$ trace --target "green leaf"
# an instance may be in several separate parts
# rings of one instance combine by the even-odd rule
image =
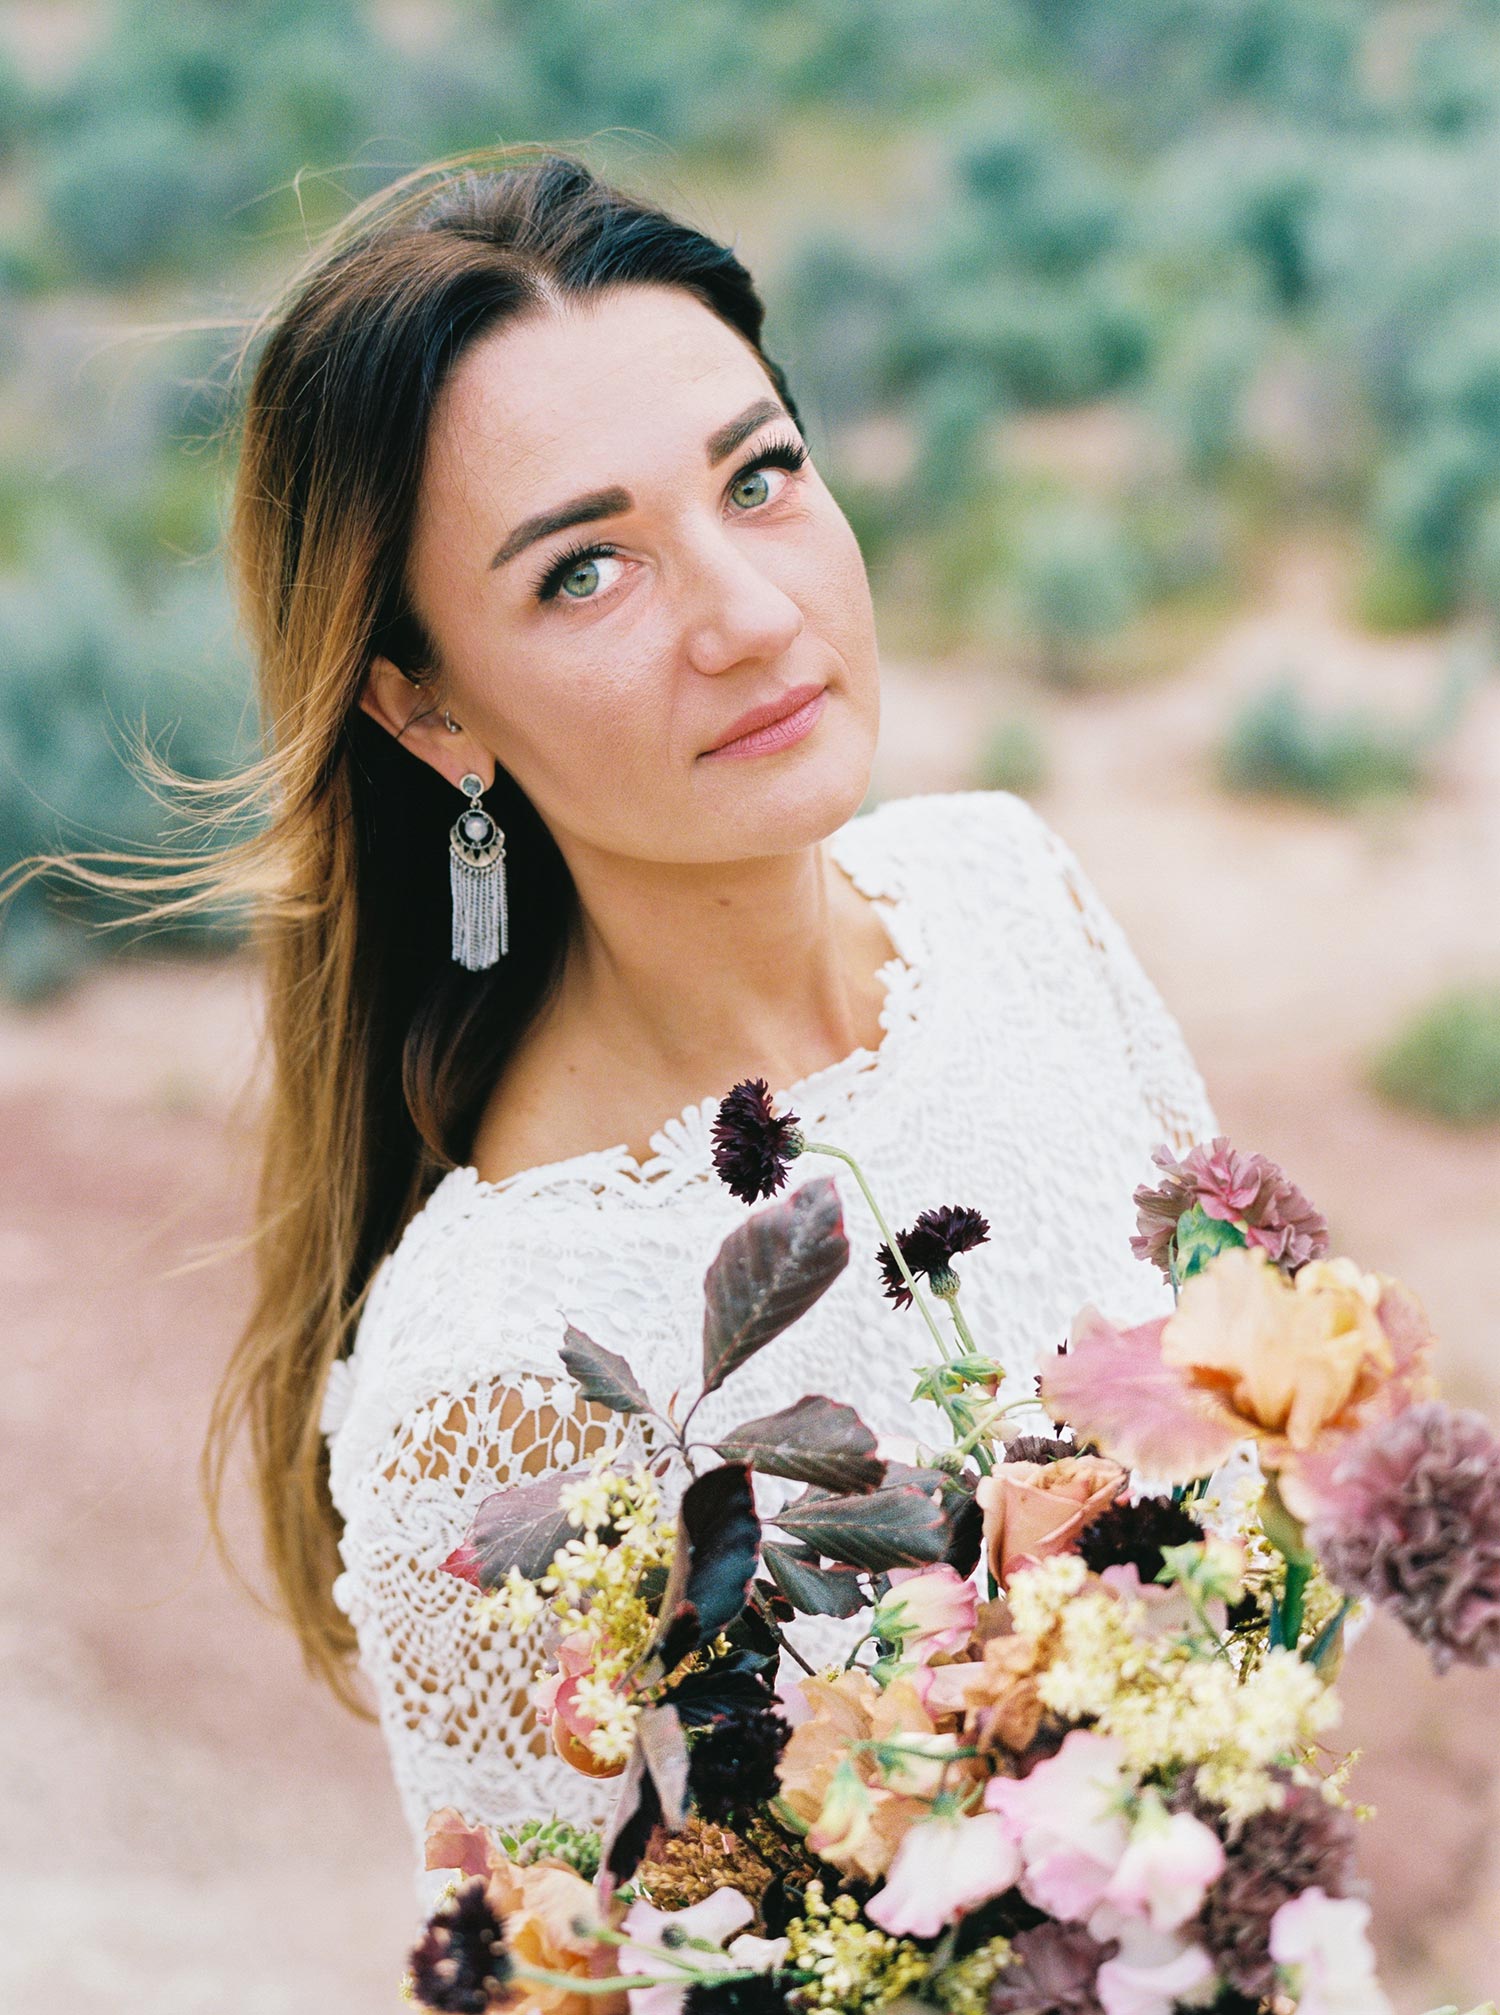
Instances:
[[[1179,1217],[1174,1240],[1175,1278],[1180,1284],[1199,1273],[1223,1250],[1246,1247],[1248,1240],[1237,1224],[1211,1216],[1196,1202]]]
[[[860,1586],[857,1571],[847,1567],[820,1567],[816,1554],[770,1542],[763,1547],[763,1564],[783,1596],[801,1613],[850,1618],[867,1606],[867,1596]]]
[[[862,1495],[827,1495],[811,1491],[776,1513],[775,1524],[831,1561],[875,1572],[942,1561],[951,1539],[949,1518],[942,1501],[941,1478],[933,1477],[929,1483],[913,1480],[926,1473],[908,1471],[893,1479],[900,1465],[888,1465],[887,1480],[878,1490]]]
[[[862,1492],[874,1489],[884,1479],[886,1464],[876,1453],[876,1437],[851,1406],[812,1393],[774,1414],[740,1425],[715,1446],[723,1459],[743,1461],[759,1471],[839,1492]]]
[[[561,1353],[564,1365],[585,1397],[622,1414],[647,1413],[652,1410],[649,1399],[626,1360],[597,1343],[580,1330],[569,1323]]]
[[[811,1307],[848,1263],[849,1251],[837,1188],[832,1178],[822,1176],[803,1185],[791,1195],[752,1215],[726,1237],[706,1273],[703,1342],[703,1392],[715,1391],[736,1367],[778,1336]]]

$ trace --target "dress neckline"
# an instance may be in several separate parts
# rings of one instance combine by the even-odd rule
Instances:
[[[909,883],[886,846],[866,844],[881,830],[883,805],[852,818],[827,838],[831,857],[857,889],[870,900],[894,949],[876,974],[886,988],[878,1019],[884,1034],[876,1049],[863,1046],[770,1094],[775,1111],[794,1110],[808,1127],[850,1111],[863,1093],[884,1076],[916,1025],[927,947]],[[522,1199],[580,1183],[597,1194],[609,1192],[636,1202],[676,1195],[685,1184],[712,1175],[711,1127],[723,1092],[686,1106],[648,1137],[653,1153],[642,1164],[623,1142],[516,1171],[494,1182],[481,1177],[473,1164],[458,1164],[441,1178],[418,1213],[423,1215],[440,1199],[456,1201],[460,1195]]]

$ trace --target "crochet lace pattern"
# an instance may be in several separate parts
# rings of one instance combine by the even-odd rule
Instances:
[[[468,1616],[469,1588],[439,1570],[488,1492],[576,1463],[612,1439],[641,1450],[642,1429],[580,1402],[557,1357],[567,1321],[629,1358],[658,1401],[697,1385],[704,1273],[720,1242],[747,1214],[713,1174],[709,1131],[722,1091],[663,1124],[643,1165],[618,1144],[487,1182],[465,1165],[444,1175],[376,1270],[350,1356],[333,1367],[323,1404],[334,1502],[345,1523],[334,1599],[352,1621],[419,1854],[427,1815],[445,1805],[492,1826],[553,1812],[584,1823],[604,1817],[614,1789],[564,1765],[529,1715],[532,1660]],[[1123,1322],[1141,1322],[1171,1307],[1171,1288],[1130,1253],[1135,1185],[1156,1179],[1150,1152],[1164,1141],[1178,1154],[1219,1127],[1181,1031],[1071,850],[1023,799],[1000,790],[892,799],[853,819],[829,839],[831,857],[875,905],[891,940],[880,1041],[774,1093],[776,1107],[857,1156],[893,1227],[938,1204],[970,1204],[990,1218],[992,1238],[962,1261],[964,1307],[977,1340],[1008,1367],[1018,1397],[1086,1300]],[[811,1311],[704,1403],[694,1425],[706,1438],[815,1390],[857,1403],[879,1433],[942,1443],[936,1410],[907,1396],[931,1345],[920,1319],[884,1298],[875,1253],[880,1234],[846,1168],[812,1157],[794,1162],[787,1191],[816,1175],[837,1180],[852,1250],[849,1266]],[[798,1646],[813,1661],[833,1654],[849,1624],[799,1623]]]

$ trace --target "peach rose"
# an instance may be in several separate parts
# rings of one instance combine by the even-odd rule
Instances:
[[[1052,1463],[1001,1462],[977,1487],[976,1498],[983,1513],[984,1545],[992,1574],[1003,1586],[1017,1570],[1069,1549],[1083,1528],[1114,1502],[1128,1479],[1122,1466],[1102,1456],[1065,1456]]]
[[[1022,1755],[1034,1740],[1043,1714],[1035,1677],[1042,1657],[1035,1641],[1012,1635],[995,1635],[985,1640],[981,1657],[929,1668],[923,1697],[929,1713],[962,1712],[964,1738],[988,1756],[1002,1750]]]
[[[925,1816],[944,1769],[943,1757],[956,1746],[955,1735],[939,1731],[910,1678],[897,1679],[882,1692],[866,1674],[854,1669],[831,1678],[807,1677],[799,1685],[813,1712],[795,1728],[778,1765],[781,1794],[790,1810],[808,1826],[812,1851],[835,1866],[872,1880],[884,1874],[909,1826]],[[855,1750],[861,1742],[899,1739],[926,1753],[903,1756],[884,1772],[872,1752]]]
[[[485,1828],[470,1825],[456,1808],[449,1807],[432,1814],[427,1823],[425,1865],[430,1870],[453,1870],[460,1879],[478,1875],[485,1877],[489,1902],[503,1921],[506,1945],[518,1963],[585,1979],[612,1970],[613,1950],[579,1937],[572,1927],[576,1919],[596,1920],[601,1912],[594,1890],[574,1869],[558,1861],[541,1861],[522,1867],[511,1862]],[[512,2015],[626,2015],[626,1994],[576,1994],[559,1987],[520,1983],[525,1998],[511,2004]]]
[[[499,1858],[492,1863],[488,1888],[489,1899],[503,1921],[507,1946],[517,1963],[584,1979],[613,1970],[613,1948],[597,1945],[574,1932],[574,1920],[594,1921],[600,1913],[593,1887],[569,1867],[543,1862],[521,1868]],[[539,2015],[623,2015],[628,2003],[624,1991],[604,1995],[573,1993],[561,1987],[521,1983],[526,1998],[514,2015],[535,2009]]]

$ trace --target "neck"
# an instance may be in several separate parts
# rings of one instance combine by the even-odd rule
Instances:
[[[685,1086],[697,1097],[748,1076],[764,1076],[773,1088],[793,1082],[878,1039],[878,1011],[883,994],[874,974],[894,954],[874,909],[835,864],[824,841],[787,854],[723,864],[663,864],[569,849],[569,863],[580,897],[580,917],[559,991],[562,1011],[626,1081]]]

